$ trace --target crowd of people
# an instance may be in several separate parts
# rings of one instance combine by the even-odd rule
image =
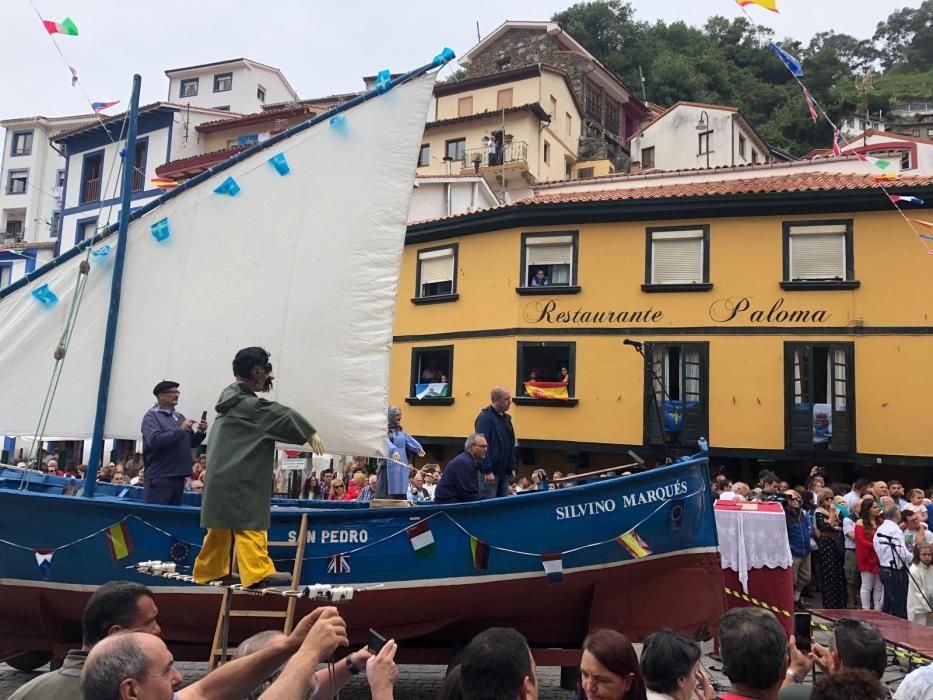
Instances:
[[[400,673],[394,659],[399,645],[390,639],[380,648],[363,647],[349,651],[348,627],[336,607],[319,607],[299,621],[290,635],[275,630],[263,631],[241,642],[231,660],[186,687],[161,636],[155,593],[139,583],[114,581],[100,586],[87,602],[82,618],[83,647],[68,652],[60,669],[40,675],[15,691],[10,700],[194,700],[233,699],[298,700],[333,697],[355,676],[365,675],[373,700],[391,700]],[[841,618],[834,625],[828,647],[808,639],[810,652],[801,651],[794,636],[788,637],[774,613],[758,607],[734,608],[722,617],[718,626],[719,654],[729,689],[717,689],[703,663],[698,643],[667,628],[648,635],[639,654],[624,633],[611,628],[595,629],[583,640],[575,700],[844,700],[883,700],[891,696],[881,681],[887,665],[886,643],[879,631],[869,623],[855,618]],[[526,639],[515,628],[493,627],[479,633],[451,660],[440,696],[443,700],[531,700],[539,696],[535,660]],[[933,667],[924,666],[907,674],[892,697],[896,700],[929,700],[933,694]],[[813,685],[804,682],[812,673],[819,676]]]
[[[877,610],[933,627],[933,530],[933,490],[926,492],[918,488],[907,490],[900,481],[859,479],[851,484],[827,484],[821,466],[812,468],[804,484],[791,488],[789,483],[770,471],[762,472],[754,489],[744,482],[730,482],[725,475],[717,475],[712,484],[719,499],[738,501],[755,500],[780,502],[784,509],[793,564],[795,606],[805,608],[802,598],[806,590],[821,592],[823,608]]]

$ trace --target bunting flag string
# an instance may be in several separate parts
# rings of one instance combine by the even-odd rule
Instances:
[[[33,550],[41,576],[44,580],[48,579],[54,554],[54,550],[41,549]]]
[[[92,110],[96,113],[99,113],[111,107],[120,103],[119,99],[114,101],[98,102],[93,102],[91,105]]]

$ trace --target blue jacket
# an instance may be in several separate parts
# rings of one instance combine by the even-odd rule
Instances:
[[[449,462],[444,469],[435,491],[434,503],[450,503],[467,502],[480,500],[479,483],[479,465],[468,451],[463,451]]]
[[[795,516],[789,509],[785,512],[788,537],[791,552],[794,557],[804,557],[811,552],[811,545],[810,541],[813,534],[813,530],[806,512],[800,508]]]
[[[515,454],[515,436],[511,416],[507,413],[499,414],[491,405],[481,410],[475,421],[475,432],[483,434],[487,440],[489,447],[486,457],[480,465],[480,471],[485,474],[492,473],[499,477],[508,476],[516,469],[517,464]]]
[[[147,412],[142,421],[143,451],[145,471],[145,478],[147,482],[154,478],[190,476],[192,471],[192,448],[197,447],[207,436],[203,433],[196,433],[191,430],[183,431],[179,428],[185,420],[184,416],[178,412],[165,410],[156,405]]]

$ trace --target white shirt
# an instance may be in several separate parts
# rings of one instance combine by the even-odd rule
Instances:
[[[849,537],[850,534],[854,536],[855,528],[855,523],[851,518],[847,517],[843,519],[843,529],[845,549],[854,551],[856,547],[854,539]]]
[[[877,529],[873,539],[873,546],[882,568],[891,568],[894,560],[891,544],[899,552],[900,558],[899,566],[908,566],[911,561],[912,557],[905,544],[903,533],[898,524],[886,519]]]
[[[850,512],[854,512],[861,497],[851,490],[843,496],[844,499]]]
[[[430,496],[431,500],[434,500],[435,492],[437,485],[436,483],[432,484],[425,484],[423,488],[427,491]]]

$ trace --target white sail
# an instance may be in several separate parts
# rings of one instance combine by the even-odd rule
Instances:
[[[389,357],[397,284],[416,158],[434,80],[433,72],[345,112],[336,126],[325,121],[247,159],[173,199],[130,225],[105,434],[109,438],[138,438],[143,414],[153,404],[152,387],[163,378],[181,382],[179,410],[190,417],[212,416],[219,392],[232,381],[231,361],[238,348],[259,344],[271,352],[277,382],[269,397],[299,410],[315,427],[332,453],[375,455],[384,452]],[[79,267],[76,257],[0,301],[0,360],[4,390],[0,403],[0,434],[28,435],[34,432],[54,364],[52,355],[65,321]],[[91,438],[109,298],[114,252],[103,258],[92,257],[91,272],[45,434],[77,439]],[[45,283],[60,299],[54,306],[45,309],[30,293]],[[161,244],[151,235],[151,225],[167,218],[171,237]],[[230,176],[242,190],[234,197],[213,192]],[[283,152],[291,172],[282,176],[267,161]]]

